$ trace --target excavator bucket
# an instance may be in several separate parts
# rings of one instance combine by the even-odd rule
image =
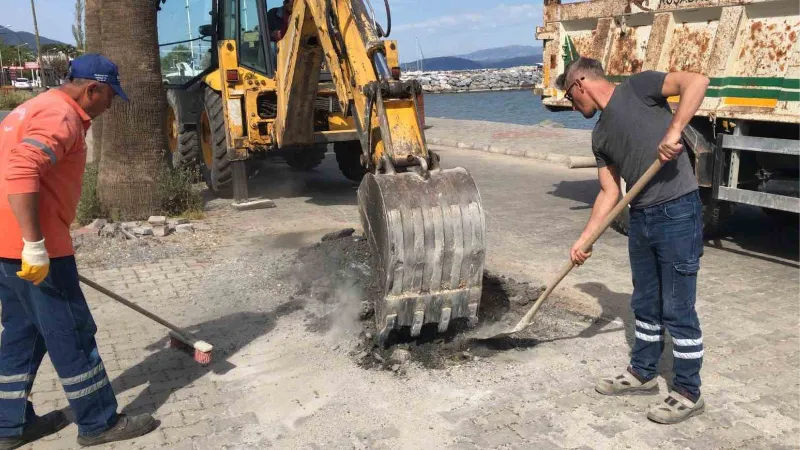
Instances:
[[[427,323],[437,323],[439,332],[446,331],[451,321],[466,317],[474,325],[477,321],[477,313],[480,300],[485,259],[485,219],[479,192],[469,172],[462,168],[429,171],[427,177],[412,172],[374,175],[368,172],[358,190],[359,208],[362,224],[377,265],[381,297],[375,304],[375,315],[379,340],[384,341],[391,330],[409,326],[412,336],[418,336],[423,325]]]

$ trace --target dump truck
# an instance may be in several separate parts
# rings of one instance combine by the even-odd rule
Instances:
[[[601,61],[610,81],[617,83],[636,73],[647,70],[699,72],[709,77],[710,83],[702,104],[684,134],[704,205],[704,227],[707,235],[718,234],[735,204],[756,205],[773,217],[796,222],[800,207],[800,143],[798,139],[800,119],[800,13],[796,0],[594,0],[563,4],[558,0],[544,0],[543,26],[536,26],[536,38],[543,43],[543,79],[534,91],[541,96],[543,105],[554,112],[572,108],[554,82],[569,62],[582,55]],[[627,232],[628,214],[622,214],[615,224],[620,231]],[[678,106],[679,97],[670,97],[668,101],[673,110]]]
[[[159,39],[162,46],[162,70],[168,90],[168,116],[170,160],[175,167],[198,164],[211,191],[220,196],[233,195],[235,203],[248,200],[247,182],[251,161],[260,156],[278,155],[296,169],[311,169],[323,160],[328,144],[332,144],[340,169],[348,179],[360,182],[357,195],[362,226],[376,261],[381,294],[374,307],[379,340],[385,340],[393,330],[408,329],[412,337],[420,335],[423,325],[430,324],[443,333],[456,319],[476,323],[485,257],[485,219],[480,195],[471,174],[464,168],[442,169],[439,156],[428,148],[424,133],[421,86],[417,80],[401,80],[397,41],[387,39],[392,28],[388,1],[384,16],[362,0],[199,0],[188,0],[184,3],[166,2],[159,14]],[[197,27],[198,37],[192,36],[191,20],[211,20]]]

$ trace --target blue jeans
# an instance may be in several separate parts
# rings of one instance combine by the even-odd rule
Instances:
[[[673,342],[674,372],[673,386],[679,392],[688,393],[696,397],[700,395],[700,373],[703,357],[703,344],[699,320],[695,309],[697,276],[700,258],[703,254],[702,223],[702,207],[698,190],[673,200],[653,207],[630,210],[629,252],[634,288],[632,299],[632,307],[635,317],[635,344],[632,352],[631,365],[635,372],[648,381],[657,375],[657,366],[664,347],[664,330],[668,330]]]
[[[81,435],[97,435],[115,425],[118,418],[116,399],[99,354],[94,337],[97,329],[80,287],[75,259],[71,257],[51,259],[50,273],[38,287],[17,277],[16,273],[20,268],[20,262],[0,259],[0,303],[2,307],[2,334],[0,338],[0,437],[20,436],[24,423],[35,418],[32,406],[27,399],[41,361],[48,352],[74,414]]]

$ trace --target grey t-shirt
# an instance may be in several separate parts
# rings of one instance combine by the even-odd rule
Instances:
[[[620,175],[629,188],[637,181],[658,157],[658,146],[663,138],[673,117],[670,107],[661,92],[666,72],[646,71],[634,75],[618,85],[595,126],[592,135],[592,148],[599,167],[616,166]],[[687,152],[685,141],[684,150],[677,159],[667,162],[653,179],[630,204],[634,208],[642,208],[667,202],[698,189],[696,179]]]

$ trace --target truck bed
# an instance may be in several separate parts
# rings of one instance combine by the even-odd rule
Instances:
[[[800,123],[800,46],[797,41],[800,34],[800,17],[797,0],[596,0],[565,4],[557,0],[545,0],[544,25],[536,28],[537,39],[543,40],[544,77],[536,89],[546,107],[556,109],[572,107],[554,85],[555,79],[564,69],[566,64],[579,55],[601,60],[610,80],[618,83],[631,75],[645,70],[674,71],[686,70],[702,73],[710,78],[710,85],[698,115],[718,118],[773,122]],[[674,107],[678,98],[669,98]]]

